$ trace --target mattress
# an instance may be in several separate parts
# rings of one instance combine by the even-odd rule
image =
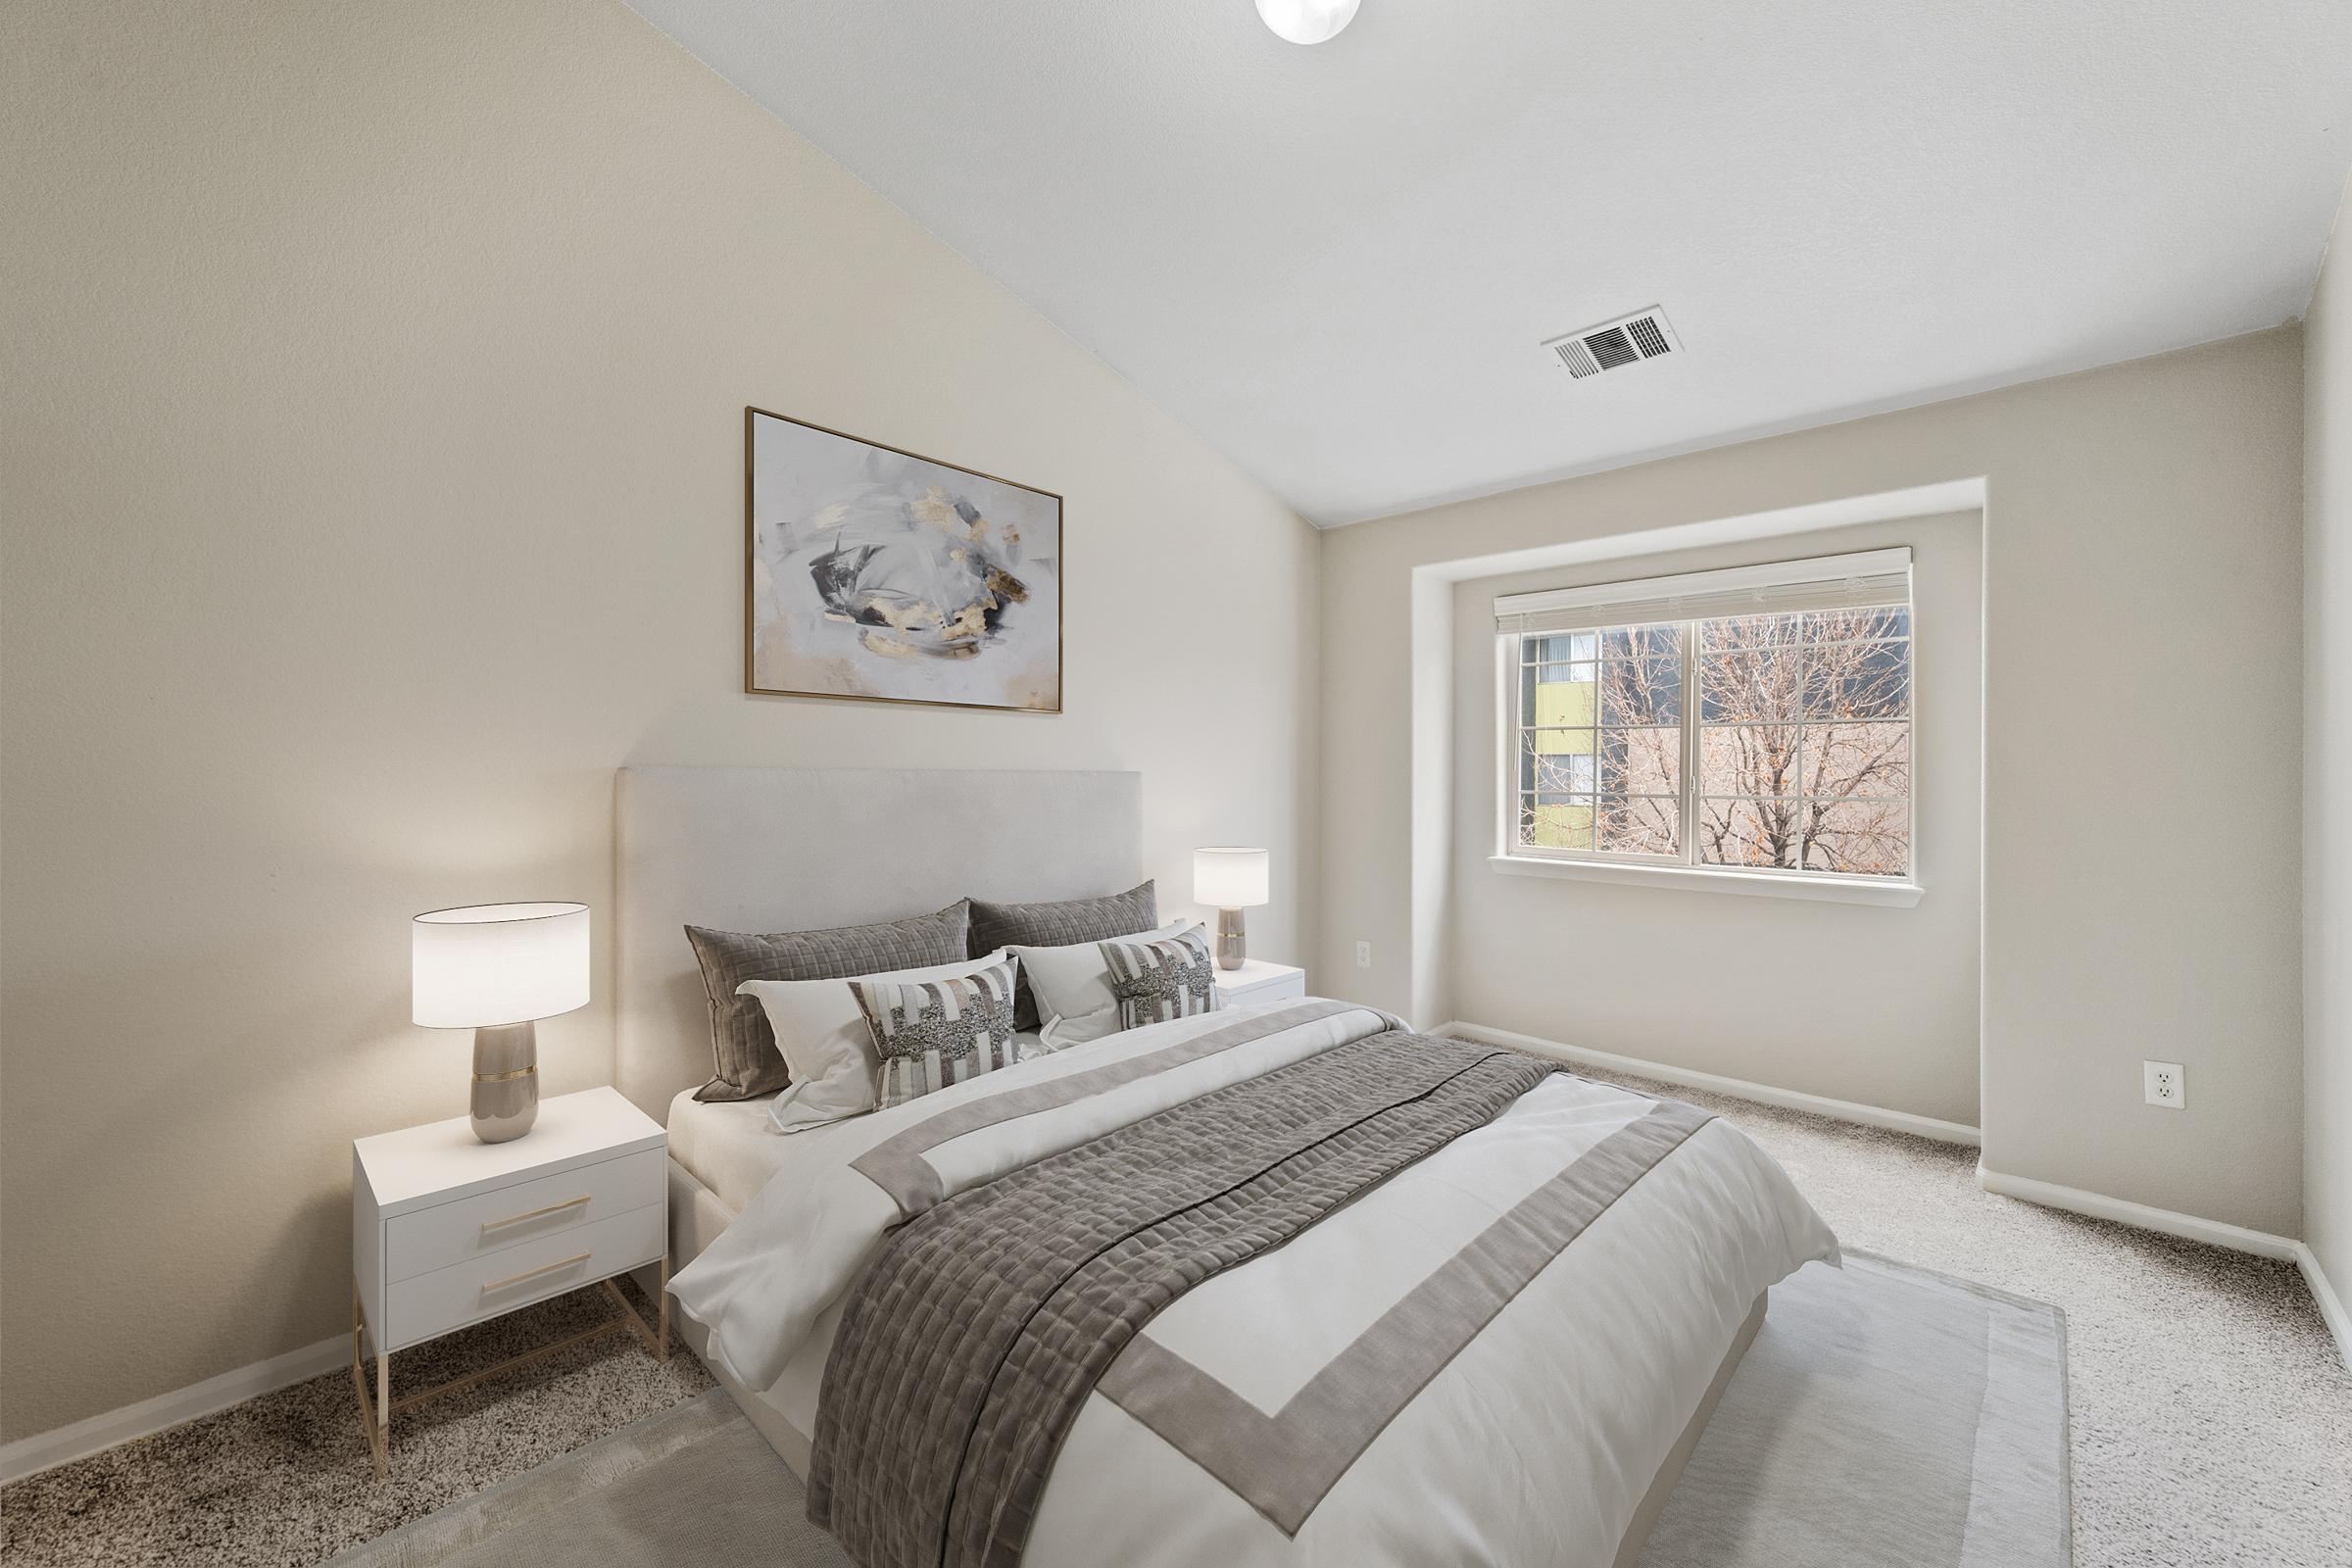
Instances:
[[[680,1092],[671,1102],[666,1120],[669,1155],[698,1180],[730,1210],[739,1212],[770,1178],[782,1160],[787,1137],[774,1131],[767,1117],[776,1097],[772,1094],[739,1102],[705,1102],[696,1101],[692,1089]]]

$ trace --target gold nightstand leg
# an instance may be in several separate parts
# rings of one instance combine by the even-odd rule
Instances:
[[[669,1314],[666,1287],[668,1263],[665,1255],[660,1262],[658,1295],[659,1298],[658,1327],[647,1324],[620,1289],[616,1278],[608,1278],[603,1284],[631,1328],[657,1361],[665,1363],[669,1354]]]
[[[378,1353],[377,1360],[378,1393],[371,1410],[364,1362],[364,1316],[360,1290],[355,1277],[353,1288],[353,1325],[352,1377],[359,1409],[371,1453],[374,1475],[380,1480],[388,1476],[388,1421],[390,1409],[388,1394],[388,1355]]]
[[[658,1327],[649,1325],[620,1290],[615,1277],[601,1282],[620,1310],[621,1318],[595,1325],[558,1342],[528,1350],[486,1368],[412,1394],[394,1404],[389,1390],[389,1354],[381,1351],[375,1356],[376,1390],[371,1402],[365,1366],[363,1304],[356,1277],[353,1286],[352,1376],[358,1406],[368,1441],[377,1480],[388,1477],[388,1422],[395,1408],[405,1409],[437,1396],[469,1388],[529,1362],[545,1357],[624,1325],[633,1331],[658,1362],[668,1361],[669,1314],[666,1287],[668,1268],[666,1256],[661,1260]]]

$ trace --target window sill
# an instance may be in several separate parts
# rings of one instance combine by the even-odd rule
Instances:
[[[1609,861],[1557,859],[1540,857],[1499,855],[1490,857],[1487,863],[1499,873],[1708,892],[1898,907],[1916,907],[1923,896],[1923,887],[1912,881],[1866,881],[1680,865],[1642,865]]]

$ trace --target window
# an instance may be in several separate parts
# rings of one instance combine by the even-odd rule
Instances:
[[[1758,873],[1797,879],[1908,879],[1913,866],[1911,611],[1908,551],[1889,551],[1496,600],[1505,687],[1503,728],[1511,738],[1503,806],[1504,856]]]

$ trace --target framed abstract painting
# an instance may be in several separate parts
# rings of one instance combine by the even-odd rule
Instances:
[[[760,410],[746,408],[746,692],[903,702],[1056,713],[1061,710],[1062,497]]]

